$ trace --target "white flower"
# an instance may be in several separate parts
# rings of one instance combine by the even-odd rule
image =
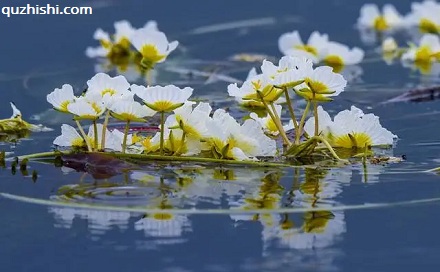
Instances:
[[[235,83],[228,85],[228,95],[239,98],[245,100],[251,100],[259,102],[263,99],[267,102],[271,103],[277,101],[283,93],[283,89],[275,88],[273,85],[273,81],[268,75],[264,74],[259,74],[247,80],[243,83],[241,87],[237,87],[237,83]],[[260,92],[260,95],[257,93]]]
[[[68,107],[68,105],[75,101],[76,98],[74,94],[72,86],[68,84],[64,84],[61,89],[56,88],[54,91],[47,95],[47,101],[51,104],[52,104],[53,108],[59,111],[68,113],[69,111],[67,107]]]
[[[87,97],[81,97],[77,99],[73,102],[68,104],[67,107],[67,111],[77,116],[81,119],[88,119],[95,120],[99,118],[103,114],[106,109],[101,97],[99,94],[93,96],[91,95]]]
[[[188,137],[199,139],[206,137],[207,131],[206,122],[210,119],[209,115],[212,110],[211,106],[207,103],[200,102],[194,109],[192,108],[193,102],[186,102],[183,106],[173,111],[175,114],[168,116],[164,126],[168,128],[174,127],[178,127],[184,131]]]
[[[212,119],[207,124],[209,136],[207,139],[208,147],[209,145],[214,156],[227,159],[245,160],[254,159],[259,156],[274,156],[276,152],[276,142],[265,135],[260,124],[256,121],[251,119],[245,121],[243,125],[240,126],[235,120],[235,119],[222,109],[219,109],[214,112]]]
[[[411,11],[409,15],[405,19],[407,26],[418,26],[422,32],[429,33],[440,33],[440,17],[438,16],[440,13],[440,4],[434,1],[426,0],[422,2],[415,2],[411,4]]]
[[[328,140],[331,145],[335,147],[348,148],[362,148],[374,146],[389,146],[393,145],[394,139],[398,137],[380,125],[379,118],[373,114],[364,114],[362,110],[352,106],[350,110],[345,110],[340,112],[335,116],[333,121],[327,112],[322,107],[318,107],[319,125],[320,135]],[[310,118],[305,124],[304,129],[307,133],[313,134],[315,122],[314,118]]]
[[[102,46],[96,47],[87,47],[86,52],[86,56],[90,58],[105,57],[106,57],[109,52],[111,51],[112,43],[111,39],[109,34],[100,28],[98,28],[94,33],[93,38],[96,40],[100,41],[101,45]]]
[[[110,149],[119,152],[123,151],[122,150],[123,143],[124,133],[118,130],[119,129],[115,129],[108,133],[108,140],[106,137],[106,149]],[[128,153],[134,153],[138,154],[143,152],[143,148],[137,145],[135,145],[134,139],[135,139],[134,135],[128,133],[126,143],[127,144],[125,152]]]
[[[253,111],[251,114],[250,112],[250,117],[259,123],[266,133],[273,136],[277,136],[279,133],[278,129],[272,118],[267,114],[265,117],[261,118],[255,113]],[[294,125],[292,120],[290,120],[288,124],[283,126],[284,131],[286,131],[290,130],[294,128]],[[275,110],[276,108],[277,115],[281,117],[282,106],[280,105],[275,105]]]
[[[240,148],[246,156],[252,157],[265,156],[275,156],[276,152],[276,142],[270,138],[265,135],[260,124],[256,120],[248,119],[241,125],[239,134],[233,133],[232,134],[234,146]]]
[[[209,135],[206,140],[206,144],[211,151],[213,156],[216,158],[230,159],[239,160],[250,160],[252,159],[245,155],[243,151],[239,148],[235,147],[231,147],[229,142],[231,133],[230,128],[228,123],[223,123],[219,120],[214,119],[207,123],[207,126]],[[235,122],[236,123],[231,124],[239,130],[239,124]],[[213,113],[215,115],[219,110]]]
[[[146,105],[152,109],[158,112],[169,112],[177,108],[182,106],[188,99],[192,95],[193,89],[189,87],[186,87],[182,89],[178,87],[173,85],[161,86],[146,87],[137,85],[132,85],[131,89],[137,96],[141,98]]]
[[[125,100],[119,100],[112,104],[110,108],[112,116],[119,120],[126,121],[137,121],[141,122],[146,120],[141,118],[153,116],[156,112],[145,106],[135,101]]]
[[[402,61],[411,61],[423,63],[429,63],[435,61],[440,61],[440,39],[438,35],[430,34],[424,34],[421,39],[418,46],[410,46],[407,52],[402,55]]]
[[[358,47],[354,47],[351,49],[347,46],[343,44],[335,42],[328,42],[328,48],[327,53],[322,60],[328,65],[335,67],[342,67],[346,65],[354,65],[360,63],[363,59],[364,55],[364,51]]]
[[[285,55],[306,57],[316,63],[321,59],[321,56],[325,54],[328,41],[328,34],[321,34],[316,31],[311,34],[306,44],[304,44],[297,30],[292,32],[281,35],[278,41],[278,46],[281,52]]]
[[[87,81],[88,88],[86,96],[91,93],[99,93],[103,97],[107,95],[111,96],[116,95],[121,95],[129,91],[130,85],[125,77],[120,75],[115,77],[111,77],[107,74],[103,73],[98,73],[93,77]]]
[[[290,88],[295,86],[303,82],[305,77],[309,75],[313,70],[313,64],[311,60],[304,58],[295,57],[289,56],[285,56],[280,59],[278,66],[275,66],[272,62],[265,60],[263,62],[261,68],[263,74],[269,76],[272,80],[272,84],[279,87],[283,87]]]
[[[61,127],[61,135],[55,138],[53,142],[53,144],[57,146],[70,147],[81,147],[85,146],[85,142],[83,138],[77,131],[75,128],[69,125],[65,124],[64,123]]]
[[[185,137],[182,142],[183,132],[181,129],[172,129],[164,128],[164,148],[166,152],[179,155],[187,156],[196,155],[200,153],[202,149],[201,141],[192,137]],[[151,151],[155,151],[155,150],[159,149],[160,143],[160,131],[151,139]]]
[[[163,62],[170,53],[176,49],[178,45],[178,41],[174,41],[169,43],[166,35],[162,32],[153,30],[151,27],[147,27],[136,30],[132,37],[131,41],[133,45],[142,55],[144,64],[148,65],[153,66],[157,63]]]
[[[114,132],[115,130],[111,132],[106,129],[105,132],[106,137],[105,142],[105,149],[113,150],[116,151],[121,152],[122,150],[122,139],[119,135]],[[97,124],[97,140],[98,146],[95,146],[94,138],[95,140],[94,126],[92,125],[89,126],[87,137],[90,143],[94,150],[98,150],[102,149],[101,145],[102,139],[103,125],[101,124]],[[127,142],[131,142],[131,138],[127,138]]]
[[[264,107],[264,106],[260,100],[254,100],[244,99],[240,96],[235,96],[235,100],[237,101],[239,105],[246,107],[255,107],[259,108],[260,107]],[[252,68],[249,72],[247,77],[246,80],[250,80],[252,78],[257,76],[258,75],[256,69]],[[282,96],[273,102],[276,103],[285,103],[286,101],[284,96]],[[236,83],[234,84],[230,84],[231,87],[227,86],[229,91],[229,88],[234,89],[238,88]]]
[[[364,4],[361,8],[360,12],[360,16],[357,24],[359,28],[369,28],[374,29],[378,31],[383,31],[401,27],[403,23],[403,19],[401,15],[397,11],[393,5],[387,4],[383,6],[382,13],[376,4]]]
[[[101,46],[93,48],[94,47],[88,47],[86,50],[86,54],[89,58],[104,57],[111,55],[113,50],[117,47],[119,49],[114,51],[118,54],[125,55],[130,47],[130,40],[135,30],[128,21],[122,20],[114,23],[115,33],[112,37],[106,32],[99,28],[96,30],[93,37],[101,43]]]
[[[326,101],[331,100],[327,97],[335,96],[339,95],[343,91],[346,86],[347,82],[342,75],[333,72],[333,68],[326,66],[320,66],[313,70],[305,80],[305,84],[310,90],[305,89],[299,90],[297,93],[302,96],[308,100]]]

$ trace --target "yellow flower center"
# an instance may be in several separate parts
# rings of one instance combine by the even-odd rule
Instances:
[[[431,62],[431,61],[433,57],[433,53],[428,45],[426,45],[418,48],[415,54],[415,62]]]
[[[253,86],[254,90],[258,91],[262,91],[260,90],[262,86],[262,85],[260,80],[255,80],[257,81],[251,81],[251,83]]]
[[[324,62],[328,65],[333,67],[334,66],[342,66],[344,65],[344,61],[343,60],[340,56],[336,55],[328,55],[324,60]]]
[[[328,86],[325,84],[321,82],[317,81],[307,78],[306,78],[305,82],[307,83],[310,88],[311,88],[312,92],[320,94],[321,93],[328,93]]]
[[[101,91],[101,96],[103,96],[107,94],[111,95],[109,96],[114,96],[112,95],[116,94],[116,91],[112,89],[108,88]]]
[[[438,34],[440,31],[439,26],[438,26],[433,22],[430,20],[423,18],[422,18],[419,23],[419,28],[422,33],[429,33]]]
[[[71,146],[74,147],[83,147],[85,145],[84,141],[82,137],[78,137],[74,139],[73,139],[71,143]]]
[[[58,109],[60,111],[64,112],[68,112],[67,106],[72,102],[69,100],[65,100],[67,101],[63,101],[60,105]]]
[[[378,31],[384,31],[389,28],[389,26],[386,20],[383,16],[378,16],[374,21],[374,28]]]
[[[176,115],[176,120],[178,124],[182,123],[183,125],[184,126],[180,127],[186,134],[186,135],[191,136],[194,138],[200,139],[202,136],[198,130],[194,127],[188,124],[184,121],[180,115]]]
[[[140,118],[134,115],[135,114],[127,113],[121,113],[114,116],[118,118],[117,119],[125,121],[133,121],[138,119]]]
[[[145,138],[141,141],[141,145],[142,145],[145,151],[151,151],[152,147],[151,141],[151,137],[147,137]]]
[[[283,89],[275,88],[275,87],[271,85],[267,85],[262,91],[262,94],[263,98],[265,101],[270,103],[275,101],[284,93]],[[261,101],[261,99],[259,99],[257,100]]]
[[[340,56],[336,55],[328,55],[324,60],[325,63],[329,66],[333,67],[333,71],[336,73],[341,72],[345,64],[344,63],[343,59]]]
[[[368,134],[364,133],[359,133],[355,132],[335,137],[333,140],[333,146],[337,147],[346,148],[360,148],[371,147],[372,143],[372,139],[371,138]]]
[[[157,101],[151,104],[145,104],[149,107],[154,110],[158,112],[169,112],[183,105],[185,103],[174,103],[170,101],[162,100],[158,101]]]
[[[143,140],[143,138],[136,133],[132,135],[132,144],[135,144]]]
[[[316,48],[308,45],[297,45],[293,47],[296,49],[297,49],[305,51],[312,54],[312,55],[317,56],[318,56],[318,52]]]
[[[152,63],[152,64],[156,63],[160,61],[166,57],[165,55],[160,55],[156,47],[157,46],[155,46],[151,44],[147,44],[142,47],[141,51],[140,51],[144,59],[145,60]]]

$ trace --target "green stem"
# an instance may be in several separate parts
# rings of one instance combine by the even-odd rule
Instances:
[[[75,120],[76,123],[81,135],[84,139],[86,143],[88,151],[91,152],[92,150],[89,140],[82,127],[79,121],[80,120]]]
[[[98,150],[98,133],[97,124],[96,120],[93,120],[94,137],[94,150]]]
[[[99,154],[106,155],[118,158],[136,159],[144,161],[158,161],[181,162],[189,162],[212,163],[216,163],[230,165],[240,165],[260,167],[278,167],[299,168],[303,168],[308,166],[291,165],[282,163],[265,162],[253,161],[241,161],[220,159],[210,158],[194,157],[174,156],[166,156],[156,155],[120,153],[102,152],[86,152],[83,154]],[[69,155],[74,153],[72,152],[63,152],[58,151],[54,152],[47,152],[25,155],[18,157],[19,160],[28,159],[35,159],[48,158],[55,157],[59,155]]]
[[[314,136],[318,136],[319,134],[319,125],[318,112],[317,105],[318,105],[317,101],[313,101],[314,114],[315,124]]]
[[[150,86],[152,83],[152,68],[151,70],[150,68],[146,70],[146,82],[147,86]]]
[[[310,138],[305,142],[300,145],[295,145],[288,149],[284,154],[292,157],[299,157],[300,154],[309,147],[316,142],[316,139],[314,138]]]
[[[17,157],[20,161],[26,159],[30,159],[28,160],[35,159],[39,159],[56,157],[58,155],[67,155],[72,153],[73,152],[69,152],[51,151],[52,152],[33,153],[35,154],[24,155]]]
[[[288,90],[287,88],[284,88],[284,92],[285,94],[286,100],[290,115],[294,125],[295,131],[299,130],[298,129],[298,125],[294,110],[292,102],[289,95]]]
[[[307,104],[302,116],[300,122],[298,129],[296,132],[295,144],[298,145],[299,145],[300,141],[300,139],[303,129],[306,117],[307,117],[310,107],[310,101],[307,101]]]
[[[276,118],[270,109],[268,105],[264,99],[260,91],[257,91],[257,93],[260,99],[268,113],[272,119],[278,130],[280,134],[283,139],[285,145],[290,145],[290,142],[287,137],[285,133],[283,133],[284,131],[281,126],[281,128],[280,128]]]
[[[105,150],[106,133],[109,120],[110,114],[110,110],[107,110],[104,121],[102,131],[101,146],[101,150]]]
[[[128,119],[125,126],[124,133],[122,147],[122,153],[125,153],[126,151],[127,139],[130,126],[130,122]]]
[[[345,163],[349,163],[349,161],[344,159],[341,159],[336,153],[332,147],[327,140],[319,136],[312,137],[318,140],[324,144],[330,152],[334,158],[340,161]]]
[[[161,120],[160,137],[160,155],[164,155],[164,124],[165,120],[164,116],[164,112],[162,110],[161,115]]]
[[[281,135],[284,135],[283,139],[286,139],[287,141],[287,145],[290,146],[291,144],[287,137],[286,133],[285,133],[281,120],[279,115],[278,117],[278,114],[274,105],[274,103],[270,103],[271,108],[274,116],[277,121],[278,121],[278,125],[280,132]],[[275,120],[274,121],[275,123]]]

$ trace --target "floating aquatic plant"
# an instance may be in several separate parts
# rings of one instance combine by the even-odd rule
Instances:
[[[330,41],[327,35],[314,31],[305,44],[297,31],[281,35],[278,42],[279,48],[285,55],[277,63],[263,59],[259,71],[252,69],[244,83],[231,83],[227,89],[228,94],[236,99],[240,105],[261,108],[260,116],[252,111],[248,120],[238,120],[224,109],[213,109],[211,104],[192,100],[193,89],[189,86],[181,88],[174,85],[130,85],[124,76],[111,77],[104,73],[98,73],[87,81],[87,90],[76,96],[72,86],[67,84],[47,95],[47,101],[61,113],[71,115],[76,124],[77,129],[68,124],[61,125],[61,134],[52,142],[61,154],[104,154],[123,159],[189,162],[214,162],[261,166],[270,165],[274,166],[287,165],[305,158],[313,158],[317,160],[347,162],[338,155],[339,148],[357,148],[356,156],[363,152],[364,156],[371,156],[371,146],[393,146],[395,136],[380,125],[373,114],[365,114],[357,108],[338,114],[333,122],[318,104],[331,102],[346,88],[347,80],[339,72],[346,67],[363,61],[364,53],[361,49]],[[101,47],[87,50],[88,57],[106,58],[120,67],[127,67],[132,62],[147,74],[158,64],[167,60],[168,56],[178,45],[177,41],[169,42],[165,33],[159,31],[155,22],[151,22],[139,29],[134,29],[128,21],[115,22],[115,33],[111,35],[98,28],[93,37],[101,42]],[[130,130],[133,124],[157,127],[157,133]],[[60,153],[31,154],[28,158],[55,156]],[[303,111],[293,107],[301,100],[307,105]],[[384,11],[387,25],[392,25],[392,16]],[[125,123],[122,130],[112,125],[117,120]],[[337,123],[342,115],[345,119],[344,124]],[[314,68],[314,63],[328,64]],[[88,131],[84,130],[83,123],[87,123]]]
[[[19,110],[13,102],[9,102],[12,109],[12,114],[10,118],[0,119],[0,141],[7,142],[14,142],[21,138],[25,138],[29,136],[31,132],[51,131],[51,129],[40,124],[33,124],[26,122],[28,121],[23,120],[21,111]]]

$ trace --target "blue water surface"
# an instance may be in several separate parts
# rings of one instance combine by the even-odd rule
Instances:
[[[365,209],[335,210],[331,207],[412,201],[440,197],[439,176],[424,171],[439,165],[439,119],[440,109],[438,101],[383,103],[413,88],[439,85],[438,76],[425,76],[402,66],[399,62],[387,65],[376,51],[378,44],[364,44],[354,26],[364,1],[335,0],[289,1],[161,1],[109,0],[87,1],[68,1],[71,6],[94,6],[93,15],[73,16],[16,15],[9,18],[1,15],[0,116],[10,117],[9,101],[14,101],[21,110],[25,119],[53,128],[51,132],[35,133],[15,144],[2,143],[0,149],[11,152],[13,156],[51,150],[53,140],[59,133],[61,123],[72,121],[50,110],[45,95],[65,83],[72,84],[78,93],[84,88],[86,81],[94,75],[97,62],[85,57],[85,48],[98,45],[91,36],[97,27],[113,32],[113,22],[127,18],[137,28],[154,18],[162,31],[180,42],[180,49],[171,55],[168,63],[158,67],[157,82],[193,86],[195,96],[208,100],[216,107],[235,107],[234,101],[226,96],[226,81],[207,82],[207,77],[176,72],[175,67],[217,73],[243,80],[254,63],[239,63],[230,61],[231,56],[240,53],[256,53],[279,59],[277,39],[284,32],[298,30],[305,40],[314,29],[329,34],[330,39],[366,50],[366,60],[345,77],[351,75],[346,91],[326,108],[333,114],[352,105],[380,116],[383,125],[400,137],[391,153],[397,157],[406,154],[407,160],[401,163],[369,166],[366,175],[361,164],[322,170],[266,169],[192,166],[183,171],[176,168],[165,169],[155,165],[145,164],[138,169],[104,179],[48,164],[29,163],[29,172],[38,171],[37,181],[19,171],[13,175],[9,166],[0,171],[0,192],[38,199],[129,207],[146,205],[151,208],[170,207],[177,209],[214,209],[226,211],[232,208],[269,208],[322,207],[323,211],[315,212],[194,214],[144,213],[136,211],[84,209],[31,204],[0,197],[0,266],[3,271],[325,271],[413,271],[417,269],[435,269],[440,266],[439,202]],[[402,13],[409,12],[411,1],[392,1]],[[27,5],[22,1],[5,0],[0,6]],[[67,6],[66,1],[48,1],[37,3]],[[402,34],[399,38],[402,44],[410,38]],[[244,116],[244,112],[232,109],[237,116]]]

